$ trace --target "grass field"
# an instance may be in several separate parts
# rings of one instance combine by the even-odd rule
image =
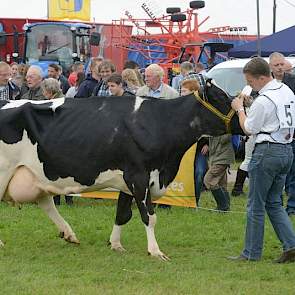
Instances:
[[[133,220],[123,229],[122,244],[128,251],[122,254],[111,251],[106,245],[112,228],[116,204],[112,201],[75,199],[75,204],[72,208],[61,204],[59,211],[71,225],[81,242],[80,246],[69,244],[57,237],[57,229],[38,207],[31,205],[26,205],[19,209],[0,203],[0,237],[6,246],[0,250],[0,294],[10,295],[27,294],[88,294],[156,294],[275,294],[295,294],[294,271],[295,264],[281,265],[273,264],[272,260],[281,254],[280,244],[267,220],[265,231],[265,249],[262,262],[232,262],[227,260],[226,256],[239,254],[243,244],[245,214],[241,213],[220,214],[208,211],[174,207],[170,210],[157,210],[158,221],[156,229],[156,233],[161,250],[171,258],[171,262],[163,262],[147,255],[146,235],[137,210],[134,210]],[[246,197],[233,198],[232,211],[245,211]],[[214,204],[209,193],[203,193],[202,207],[213,208]]]

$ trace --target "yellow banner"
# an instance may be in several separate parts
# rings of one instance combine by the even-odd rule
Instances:
[[[194,184],[194,166],[193,168],[196,145],[193,145],[185,154],[182,159],[178,172],[173,182],[169,185],[167,190],[164,196],[153,202],[154,203],[167,204],[179,206],[190,207],[195,207],[196,205],[195,201]],[[111,191],[102,191],[98,192],[86,193],[80,194],[84,197],[96,198],[117,199],[119,193]]]
[[[55,20],[76,19],[84,21],[90,21],[90,0],[48,0],[48,19]]]

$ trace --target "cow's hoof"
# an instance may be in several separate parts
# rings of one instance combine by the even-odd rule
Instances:
[[[150,255],[159,259],[163,261],[170,261],[170,258],[164,254],[164,253],[159,250],[159,251],[151,253],[152,252],[148,252],[148,255]]]
[[[71,235],[69,236],[64,238],[65,240],[65,241],[76,244],[80,244],[80,242],[75,236]]]
[[[66,241],[70,243],[80,244],[80,242],[76,237],[75,235],[71,234],[67,236],[66,237],[64,232],[60,232],[59,237],[63,238]]]
[[[111,248],[111,250],[121,253],[126,252],[128,251],[119,243],[113,244],[110,242],[108,242],[108,244]]]
[[[126,252],[128,251],[122,246],[118,246],[120,247],[111,247],[111,250],[121,253]]]
[[[0,240],[0,247],[4,247],[4,243]]]

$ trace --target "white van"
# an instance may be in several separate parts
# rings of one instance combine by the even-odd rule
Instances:
[[[236,96],[243,89],[246,84],[246,81],[243,74],[243,68],[249,60],[252,60],[249,58],[245,59],[236,59],[230,60],[220,63],[216,65],[207,73],[207,77],[215,80],[217,84],[231,96]],[[293,66],[293,71],[295,74],[295,57],[286,57],[286,59],[290,61]],[[269,58],[265,58],[266,61],[269,62]]]

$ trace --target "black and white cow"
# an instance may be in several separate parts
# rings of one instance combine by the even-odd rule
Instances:
[[[176,175],[183,155],[201,134],[220,135],[227,131],[221,119],[197,101],[194,94],[188,96],[167,100],[136,97],[95,97],[79,99],[58,99],[50,101],[0,101],[0,199],[17,203],[36,202],[45,211],[61,232],[66,241],[79,243],[72,229],[59,214],[54,205],[52,195],[78,193],[112,187],[121,191],[118,203],[116,219],[110,238],[111,248],[117,250],[124,250],[120,242],[121,226],[129,221],[132,215],[131,208],[132,195],[134,196],[147,232],[148,252],[164,260],[169,259],[160,250],[155,237],[154,230],[156,218],[151,201],[151,196],[161,196]],[[206,99],[222,113],[227,114],[230,109],[230,101],[220,89],[208,82],[206,88]],[[233,133],[241,133],[236,115],[231,123]]]

